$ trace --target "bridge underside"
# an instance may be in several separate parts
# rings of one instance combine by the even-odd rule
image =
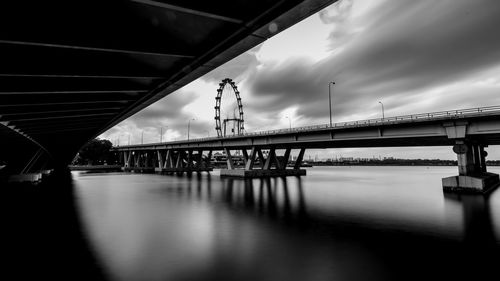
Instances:
[[[297,157],[291,157],[292,147],[281,147],[284,153],[278,156],[276,146],[268,148],[260,146],[246,146],[239,148],[224,148],[222,155],[225,163],[221,165],[213,162],[213,152],[220,149],[206,149],[200,148],[195,150],[187,148],[174,149],[170,148],[142,149],[119,149],[122,170],[129,172],[175,174],[209,172],[216,166],[221,167],[220,176],[248,178],[267,177],[301,176],[306,175],[306,170],[302,169],[305,146],[300,149]],[[446,192],[473,193],[487,193],[500,185],[499,175],[487,172],[485,145],[477,142],[460,140],[454,140],[453,150],[457,153],[459,175],[442,179],[443,189]]]
[[[187,150],[159,149],[154,151],[150,150],[120,151],[120,158],[124,171],[129,172],[175,174],[208,172],[212,171],[215,164],[211,162],[213,150]],[[305,149],[301,149],[298,157],[294,162],[291,169],[286,168],[291,164],[290,158],[291,149],[286,149],[284,156],[276,156],[276,149],[270,149],[268,153],[264,154],[261,148],[253,147],[250,152],[246,149],[236,150],[224,149],[224,169],[220,171],[220,176],[241,177],[245,178],[285,176],[300,176],[306,174],[305,170],[300,169]],[[237,156],[232,153],[237,153],[239,157],[235,158]]]
[[[252,0],[185,1],[171,0],[109,0],[67,1],[49,0],[45,1],[3,1],[0,5],[0,94],[1,160],[7,160],[12,165],[22,161],[13,161],[9,155],[11,150],[34,155],[26,141],[17,141],[18,137],[9,137],[12,130],[32,140],[45,151],[45,159],[49,155],[54,159],[53,163],[68,163],[82,145],[133,114],[260,43],[277,33],[336,1],[332,0],[290,0],[286,1]]]

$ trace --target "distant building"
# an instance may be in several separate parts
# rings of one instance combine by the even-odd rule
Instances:
[[[354,160],[354,158],[352,157],[341,157],[340,159],[339,157],[339,162],[353,162]]]

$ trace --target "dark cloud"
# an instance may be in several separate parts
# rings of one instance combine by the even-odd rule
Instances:
[[[230,78],[238,82],[246,72],[254,70],[259,63],[256,54],[260,49],[262,45],[259,45],[242,54],[223,65],[215,69],[202,77],[201,79],[209,82],[213,82],[218,83],[222,80],[226,78]]]
[[[305,58],[291,59],[281,64],[276,64],[268,65],[255,74],[246,84],[249,84],[254,97],[258,97],[258,99],[253,99],[248,105],[258,107],[264,107],[272,110],[283,109],[283,103],[291,104],[299,102],[304,100],[310,90],[310,85],[314,83],[313,79],[315,75],[313,65],[311,61]]]
[[[376,108],[378,100],[390,100],[393,108],[403,108],[417,101],[421,93],[439,87],[472,78],[482,72],[500,64],[500,36],[496,35],[500,20],[500,2],[491,0],[473,1],[459,0],[425,1],[406,1],[386,1],[376,7],[360,25],[369,23],[362,32],[353,37],[343,46],[343,50],[317,63],[300,58],[264,67],[251,77],[247,84],[252,85],[252,92],[257,99],[248,105],[263,110],[276,110],[294,106],[299,106],[298,114],[310,117],[324,117],[328,112],[328,81],[335,81],[333,100],[335,114],[344,116],[363,113],[368,108]],[[477,100],[474,95],[448,93],[449,100],[441,100],[443,109],[473,105]],[[322,20],[326,22],[335,21],[322,13]],[[333,15],[344,15],[340,12]]]
[[[183,108],[189,104],[195,97],[195,93],[180,90],[170,95],[151,105],[145,109],[134,115],[130,120],[141,126],[158,126],[162,120],[167,119],[175,119],[183,116],[186,114],[182,112]]]
[[[339,1],[333,5],[332,5],[327,9],[322,10],[318,14],[322,22],[326,24],[334,23],[339,24],[337,23],[342,23],[349,19],[352,9],[355,0],[342,0],[344,1]]]
[[[339,1],[327,8],[319,12],[319,16],[321,21],[325,24],[329,24],[332,26],[332,30],[329,36],[330,43],[329,45],[330,49],[334,49],[345,44],[355,35],[356,29],[353,23],[352,14],[354,0],[345,0],[343,1]]]

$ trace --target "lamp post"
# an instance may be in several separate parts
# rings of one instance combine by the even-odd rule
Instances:
[[[381,104],[382,112],[382,119],[385,119],[384,106],[382,102],[381,101],[377,102]]]
[[[287,116],[284,117],[287,118],[289,121],[289,128],[291,131],[292,126],[291,128],[291,118],[290,118]]]
[[[330,83],[329,81],[329,111],[330,123],[330,127],[332,127],[332,114],[331,97],[331,85],[335,85],[335,82],[331,81]]]
[[[189,142],[190,134],[190,122],[195,120],[194,117],[192,120],[191,118],[188,122],[188,128],[187,135],[187,139]]]

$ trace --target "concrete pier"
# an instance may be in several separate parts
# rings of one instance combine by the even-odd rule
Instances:
[[[42,175],[44,175],[40,172],[41,173],[30,173],[22,174],[12,175],[8,178],[8,182],[10,183],[14,183],[30,182],[34,183],[39,181],[42,179]]]
[[[210,172],[214,169],[210,165],[210,159],[212,151],[208,151],[208,156],[203,156],[203,150],[193,151],[195,150],[145,150],[143,151],[140,150],[136,151],[124,151],[121,157],[123,165],[122,170],[126,172],[151,173],[174,174]]]
[[[230,177],[253,178],[271,177],[294,176],[306,176],[306,169],[288,169],[278,170],[274,169],[270,170],[254,169],[255,170],[234,169],[232,170],[228,169],[224,169],[220,171],[220,177]]]
[[[9,176],[7,182],[10,183],[37,183],[41,181],[41,180],[45,178],[52,173],[52,170],[42,170],[35,172],[18,174]]]
[[[445,192],[466,193],[486,193],[496,188],[500,183],[499,174],[490,173],[486,172],[487,173],[481,173],[474,176],[455,176],[444,178],[442,179],[443,189]]]
[[[484,151],[485,145],[468,141],[461,140],[457,140],[457,143],[454,145],[453,150],[457,155],[459,175],[441,179],[444,192],[467,193],[487,193],[500,185],[500,179],[498,174],[491,173],[487,172],[486,165],[486,160],[487,152]]]
[[[123,167],[122,170],[126,172],[146,173],[153,173],[155,172],[155,168],[153,167]]]
[[[209,167],[204,167],[200,168],[194,167],[189,168],[185,167],[187,168],[155,168],[155,172],[164,174],[175,173],[185,173],[183,172],[190,173],[194,173],[209,172],[213,171],[213,168]]]
[[[227,168],[221,170],[220,176],[225,177],[255,178],[270,177],[297,176],[302,176],[306,175],[306,170],[300,169],[303,157],[305,152],[305,148],[300,148],[300,152],[294,162],[292,168],[287,168],[290,162],[292,147],[284,148],[284,155],[277,155],[275,146],[265,150],[257,146],[249,146],[250,150],[246,147],[235,149],[225,148],[224,153]],[[205,155],[203,149],[156,149],[154,150],[142,149],[136,150],[126,150],[121,152],[121,159],[123,166],[122,170],[126,172],[147,173],[174,174],[210,172],[214,170],[211,163],[212,155],[212,149],[207,149]],[[243,166],[240,165],[243,160]]]
[[[229,149],[225,149],[225,153],[227,158],[227,169],[220,170],[220,176],[224,177],[257,178],[270,177],[297,176],[302,176],[306,175],[306,170],[299,168],[306,150],[303,147],[300,151],[293,169],[287,169],[291,152],[291,148],[286,148],[283,156],[277,156],[275,147],[270,149],[269,150],[266,157],[260,148],[252,146],[249,154],[245,148],[241,150],[244,157],[245,166],[241,168],[236,168],[234,164],[233,158]],[[259,168],[254,168],[257,160],[261,163]]]

